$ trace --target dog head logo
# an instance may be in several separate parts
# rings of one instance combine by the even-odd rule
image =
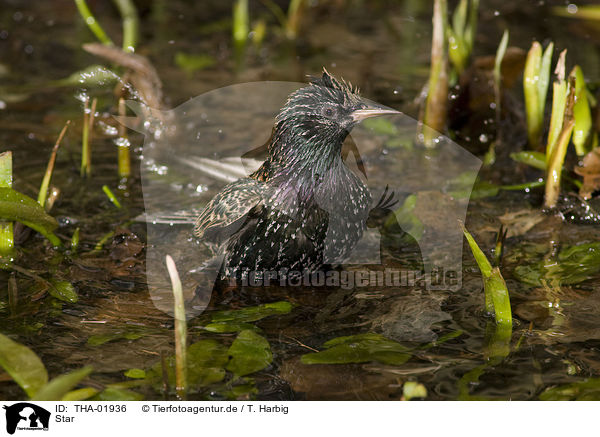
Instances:
[[[10,406],[4,406],[6,418],[6,429],[9,434],[14,434],[16,430],[48,430],[51,413],[43,408],[31,403],[21,402],[23,403],[17,403]]]

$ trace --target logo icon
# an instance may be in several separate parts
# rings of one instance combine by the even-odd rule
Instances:
[[[51,413],[45,409],[32,403],[21,402],[8,406],[2,406],[6,411],[6,429],[9,434],[14,434],[16,430],[48,430]]]

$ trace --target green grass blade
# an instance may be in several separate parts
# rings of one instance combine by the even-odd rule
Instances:
[[[103,191],[111,202],[117,209],[121,209],[123,207],[122,206],[117,198],[107,185],[103,185],[102,188]]]
[[[84,0],[74,0],[80,14],[84,20],[86,24],[96,37],[102,44],[109,45],[114,45],[112,41],[108,36],[95,18]]]
[[[122,47],[124,52],[134,52],[137,44],[139,23],[139,19],[136,7],[132,0],[113,0],[118,9],[122,19],[123,35],[123,42]]]

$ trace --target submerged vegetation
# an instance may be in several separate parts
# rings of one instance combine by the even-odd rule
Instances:
[[[90,3],[74,0],[72,18],[81,27],[69,49],[77,54],[77,65],[68,64],[42,80],[51,98],[38,108],[32,93],[41,85],[15,86],[15,90],[0,88],[0,111],[11,111],[11,126],[3,122],[0,161],[0,265],[6,292],[0,295],[0,344],[1,388],[7,399],[62,400],[217,399],[561,399],[600,399],[598,288],[600,284],[600,165],[597,55],[591,62],[557,35],[532,35],[513,26],[503,29],[507,22],[481,13],[485,6],[476,0],[449,2],[407,2],[385,19],[384,30],[372,26],[387,8],[342,0],[321,5],[306,1],[234,0],[221,9],[215,1],[213,23],[198,22],[181,37],[171,24],[185,19],[175,6],[159,1],[149,6],[129,0]],[[373,149],[388,157],[380,172],[406,172],[407,192],[380,225],[382,256],[389,265],[424,270],[419,245],[443,220],[449,200],[472,199],[465,223],[451,223],[467,239],[460,290],[436,293],[416,283],[400,290],[372,285],[347,289],[244,290],[236,296],[226,294],[198,317],[189,318],[185,303],[194,299],[197,281],[177,260],[189,256],[190,228],[164,225],[164,234],[180,232],[162,273],[175,302],[172,317],[155,310],[147,294],[145,254],[146,224],[137,222],[144,209],[139,170],[142,138],[114,120],[129,121],[125,100],[137,100],[156,110],[194,93],[252,79],[300,80],[326,65],[358,82],[371,96],[420,119],[420,132],[406,134],[389,119],[373,119],[364,124],[378,137]],[[402,166],[402,154],[417,153],[425,163],[446,145],[438,135],[446,135],[482,160],[482,171],[462,173],[446,185],[418,191],[413,179],[423,178]],[[151,161],[152,174],[168,177],[172,206],[196,209],[212,182],[192,182]],[[391,67],[368,57],[359,60],[350,49],[341,57],[327,51],[337,37],[358,52],[364,36],[369,53],[377,44],[390,51]],[[580,6],[574,14],[562,8],[544,9],[554,20],[598,22],[599,8]],[[431,52],[425,69],[416,55],[411,75],[404,83],[397,62],[398,49]],[[340,13],[363,24],[365,35],[355,35],[335,21]],[[18,119],[29,120],[25,102],[32,102],[32,113],[43,112],[43,130]],[[408,45],[411,26],[424,26],[421,47]],[[476,31],[482,20],[497,27],[488,41]],[[511,382],[497,386],[504,373],[512,375]],[[522,77],[522,96],[513,86]],[[13,79],[0,63],[0,75]],[[534,372],[533,383],[521,378]]]

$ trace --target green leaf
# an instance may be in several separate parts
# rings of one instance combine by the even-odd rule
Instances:
[[[130,390],[108,387],[107,388],[89,400],[94,401],[138,401],[144,399],[143,395]]]
[[[549,282],[554,281],[564,285],[576,284],[592,278],[600,272],[600,242],[589,243],[566,247],[559,252],[557,259],[552,261],[542,258],[538,262],[527,264],[521,264],[516,267],[514,271],[515,277],[525,283],[536,286],[542,286],[542,280]]]
[[[274,315],[288,314],[293,308],[292,303],[285,301],[280,301],[278,302],[265,304],[257,306],[244,308],[237,310],[220,311],[212,315],[212,322],[226,322],[230,321],[241,322],[252,322]]]
[[[98,390],[90,387],[85,387],[80,389],[74,390],[67,393],[62,397],[61,401],[77,401],[86,400],[98,394]]]
[[[305,364],[338,364],[359,363],[375,361],[391,365],[399,365],[403,364],[410,359],[411,355],[408,348],[397,342],[386,338],[379,334],[372,333],[362,334],[335,338],[326,342],[323,346],[326,350],[315,353],[304,354],[301,358],[301,362]]]
[[[271,363],[273,358],[268,340],[251,330],[243,330],[237,337],[230,347],[227,353],[232,357],[226,368],[237,376],[242,376],[256,372],[265,368]]]
[[[23,390],[31,397],[43,386],[48,382],[48,374],[43,364],[39,358],[31,349],[12,340],[6,336],[0,333],[0,364],[4,369]]]
[[[82,380],[88,376],[93,370],[91,366],[87,366],[82,368],[57,377],[53,379],[48,383],[42,387],[40,389],[32,398],[32,400],[41,401],[56,401],[60,400]]]
[[[111,85],[117,82],[120,79],[117,75],[105,67],[100,65],[91,65],[83,69],[75,72],[65,78],[53,82],[53,84],[60,86],[98,86]]]
[[[124,376],[134,379],[142,379],[146,378],[146,373],[143,369],[133,368],[132,369],[128,369],[125,373],[124,371]]]
[[[29,197],[10,188],[4,187],[0,187],[0,218],[7,221],[31,222],[36,224],[49,232],[53,231],[58,227],[58,223],[54,218],[47,214],[43,208],[39,205],[37,201]]]
[[[498,267],[492,268],[491,264],[470,233],[469,233],[463,225],[463,231],[466,238],[483,277],[484,286],[485,304],[486,311],[490,312],[495,314],[496,322],[500,326],[512,327],[512,317],[510,301],[508,290],[505,282]]]
[[[37,201],[29,197],[10,188],[4,187],[0,187],[0,219],[7,221],[17,221],[39,232],[51,241],[55,245],[60,245],[60,240],[51,232],[58,227],[57,221],[52,217],[39,205]]]
[[[511,153],[510,156],[512,160],[528,165],[541,170],[546,170],[546,154],[541,152],[527,151],[523,151],[521,152]]]
[[[498,267],[494,267],[489,278],[484,279],[485,296],[491,296],[497,325],[512,326],[512,316],[509,293],[506,283]]]
[[[479,247],[475,240],[469,232],[463,227],[463,231],[466,238],[468,242],[474,257],[482,274],[485,279],[490,278],[492,274],[492,266],[483,252]]]
[[[210,332],[220,333],[224,333],[239,332],[245,330],[249,330],[260,331],[260,329],[252,324],[233,321],[235,322],[219,322],[207,324],[204,329]]]
[[[78,295],[74,287],[70,282],[61,280],[51,279],[48,281],[51,285],[48,290],[49,294],[56,298],[65,302],[72,303],[76,303],[78,300]]]

